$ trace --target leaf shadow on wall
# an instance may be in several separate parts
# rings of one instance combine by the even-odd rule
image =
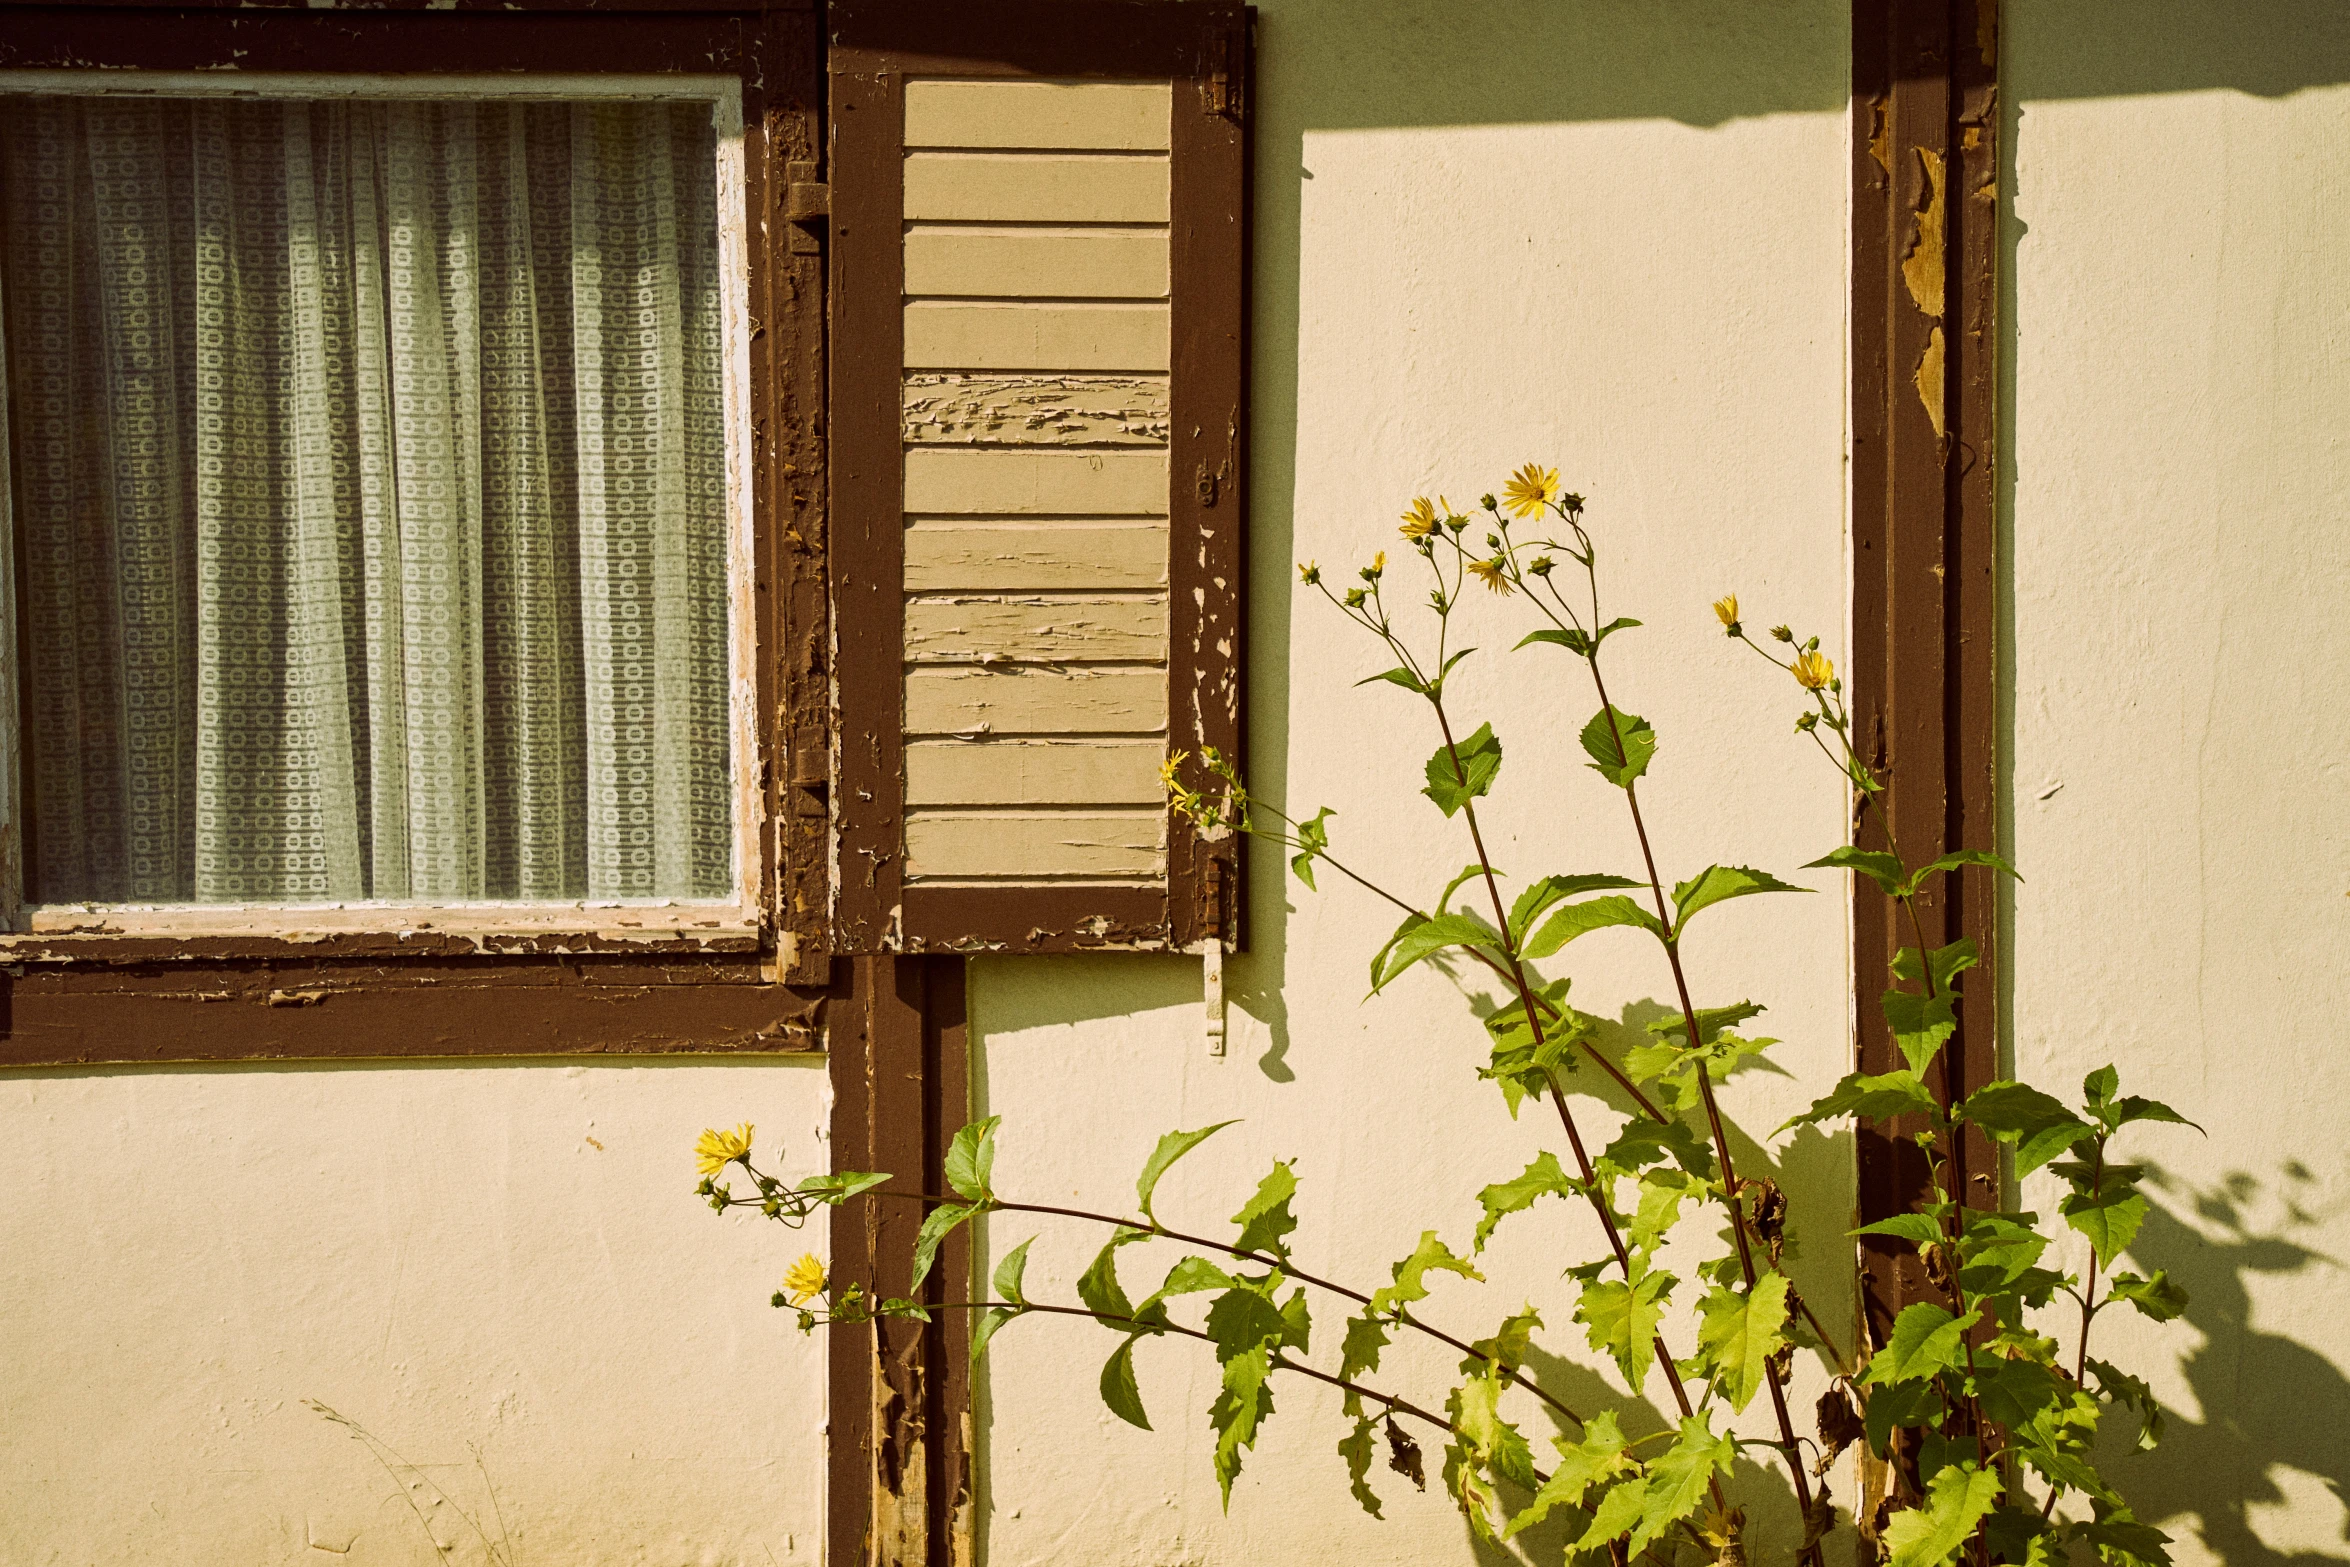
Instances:
[[[2177,1363],[2202,1417],[2165,1409],[2165,1431],[2155,1451],[2111,1462],[2106,1471],[2144,1516],[2177,1537],[2184,1519],[2213,1555],[2233,1567],[2313,1567],[2350,1561],[2350,1525],[2341,1522],[2350,1494],[2350,1378],[2319,1351],[2258,1323],[2255,1280],[2325,1269],[2341,1273],[2346,1265],[2295,1238],[2318,1229],[2327,1217],[2303,1206],[2320,1188],[2307,1168],[2287,1160],[2272,1183],[2236,1170],[2206,1188],[2150,1168],[2148,1183],[2163,1193],[2128,1251],[2142,1271],[2164,1268],[2190,1295],[2183,1321],[2201,1338]],[[2280,1484],[2282,1471],[2309,1476],[2334,1497],[2334,1537],[2322,1548],[2263,1540],[2261,1513],[2292,1511],[2291,1525],[2300,1536],[2314,1510]]]

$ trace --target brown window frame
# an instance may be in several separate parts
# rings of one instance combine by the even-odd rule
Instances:
[[[253,1059],[768,1051],[819,1048],[831,968],[824,935],[827,691],[824,686],[823,273],[819,234],[794,218],[821,168],[822,42],[816,0],[461,0],[445,9],[101,0],[72,6],[0,0],[0,70],[40,69],[488,75],[735,74],[742,84],[749,309],[753,625],[757,755],[737,761],[760,781],[755,932],[444,930],[462,917],[424,910],[386,931],[299,934],[300,911],[288,911],[286,934],[59,933],[10,935],[0,956],[0,1065]],[[0,846],[21,862],[21,838]]]

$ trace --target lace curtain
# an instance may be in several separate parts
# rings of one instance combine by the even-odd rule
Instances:
[[[23,709],[30,754],[30,893],[44,904],[719,898],[731,889],[725,511],[713,134],[707,106],[612,103],[310,102],[39,98],[0,101],[13,492],[25,611]]]

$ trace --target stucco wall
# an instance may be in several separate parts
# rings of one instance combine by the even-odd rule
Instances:
[[[1842,643],[1846,46],[1842,5],[1425,4],[1271,0],[1261,28],[1250,738],[1258,787],[1304,814],[1332,805],[1335,850],[1425,900],[1469,857],[1465,832],[1416,795],[1435,735],[1415,700],[1390,686],[1350,687],[1386,665],[1318,599],[1298,595],[1291,561],[1317,558],[1336,580],[1385,547],[1397,601],[1419,595],[1394,519],[1414,493],[1445,491],[1461,506],[1533,457],[1589,498],[1616,608],[1649,624],[1609,644],[1618,699],[1656,722],[1664,745],[1643,791],[1668,875],[1687,876],[1714,858],[1790,870],[1840,839],[1837,783],[1791,732],[1794,687],[1724,641],[1707,603],[1736,587],[1759,625],[1791,618]],[[1493,1087],[1476,1081],[1486,983],[1422,970],[1365,1004],[1365,962],[1395,918],[1330,875],[1308,893],[1267,853],[1252,863],[1251,953],[1234,963],[1230,1055],[1205,1055],[1195,960],[982,961],[972,986],[986,1112],[1004,1115],[1001,1189],[1121,1211],[1158,1132],[1245,1117],[1178,1167],[1159,1205],[1168,1223],[1220,1229],[1276,1157],[1297,1160],[1300,1264],[1373,1287],[1428,1227],[1465,1249],[1478,1211],[1472,1193],[1565,1141],[1538,1107],[1511,1124]],[[1292,1380],[1223,1517],[1208,1454],[1214,1360],[1202,1344],[1146,1343],[1137,1358],[1151,1434],[1104,1413],[1094,1383],[1114,1338],[1092,1325],[1030,1320],[995,1340],[984,1400],[988,1561],[1031,1564],[1470,1560],[1463,1522],[1443,1497],[1376,1470],[1389,1521],[1374,1523],[1347,1497],[1336,1393]],[[1518,874],[1638,868],[1619,797],[1583,768],[1574,735],[1597,704],[1557,650],[1505,651],[1533,622],[1473,588],[1456,711],[1496,723],[1508,755],[1486,819],[1497,863]],[[1703,1001],[1764,1000],[1790,1070],[1814,1081],[1836,1070],[1847,1050],[1843,904],[1830,896],[1731,904],[1691,944]],[[1562,1392],[1595,1403],[1617,1375],[1593,1370],[1558,1270],[1604,1250],[1589,1213],[1548,1204],[1502,1230],[1483,1287],[1445,1280],[1427,1312],[1462,1337],[1482,1337],[1529,1298],[1544,1310]],[[1813,1137],[1788,1172],[1817,1204],[1799,1281],[1840,1322],[1835,1236],[1850,1205],[1841,1153]],[[1610,1018],[1670,991],[1662,967],[1630,939],[1600,935],[1573,949],[1578,1003]],[[1064,1300],[1101,1236],[1004,1222],[988,1238],[997,1254],[1038,1228],[1030,1286]],[[1739,1122],[1765,1133],[1802,1101],[1795,1081],[1750,1074],[1729,1095]],[[1440,1405],[1453,1358],[1404,1352],[1382,1379]],[[1764,1484],[1759,1548],[1790,1546],[1791,1513]],[[1124,1277],[1156,1283],[1173,1251],[1127,1250]],[[1332,1363],[1341,1302],[1321,1299],[1317,1361]],[[1621,1117],[1587,1100],[1584,1115],[1602,1139]]]
[[[799,1171],[821,1169],[827,1093],[820,1061],[571,1067],[554,1063],[9,1074],[0,1085],[0,1325],[0,1561],[32,1567],[124,1567],[137,1563],[402,1567],[486,1559],[459,1508],[514,1545],[513,1563],[814,1563],[821,1554],[823,1361],[766,1303],[782,1264],[770,1235],[696,1207],[691,1143],[721,1113],[754,1119],[765,1143],[790,1142]],[[416,1465],[450,1500],[405,1487],[303,1400],[333,1406]],[[448,1555],[430,1545],[408,1501],[422,1508]]]
[[[2133,1136],[2163,1195],[2132,1256],[2171,1271],[2195,1297],[2184,1320],[2156,1329],[2119,1314],[2098,1320],[2099,1343],[2147,1372],[2172,1414],[2163,1448],[2113,1469],[2140,1508],[2182,1541],[2181,1560],[2254,1564],[2350,1557],[2342,1495],[2350,1473],[2350,1316],[2342,1310],[2350,1251],[2350,1069],[2337,1002],[2350,971],[2349,707],[2340,684],[2350,665],[2350,443],[2350,18],[2327,4],[2075,6],[2035,0],[2010,7],[2004,45],[2012,137],[2010,485],[2013,850],[2025,876],[2010,922],[2013,1048],[2024,1073],[2068,1085],[2110,1059],[2131,1088],[2166,1099],[2209,1129],[2208,1141],[2172,1128]]]

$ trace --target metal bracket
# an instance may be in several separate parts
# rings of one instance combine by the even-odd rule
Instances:
[[[819,179],[820,165],[811,161],[793,161],[785,165],[784,218],[795,230],[790,237],[792,254],[817,254],[820,250],[819,232],[828,224],[830,209],[830,186]]]

